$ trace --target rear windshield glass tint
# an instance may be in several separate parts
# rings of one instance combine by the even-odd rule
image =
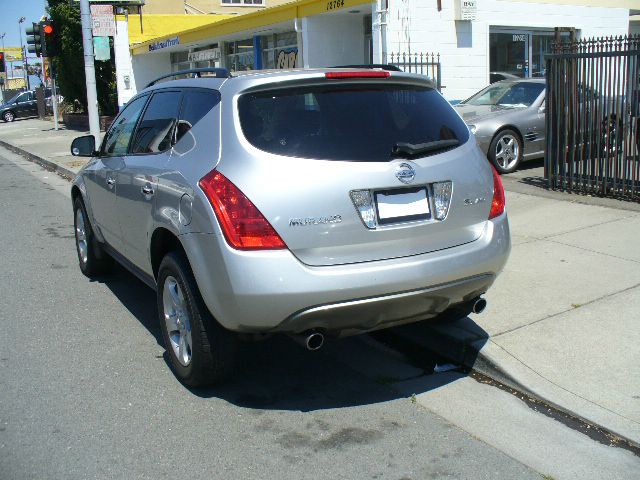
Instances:
[[[239,100],[239,113],[243,133],[250,143],[261,150],[280,155],[316,159],[358,161],[387,161],[398,157],[393,154],[395,146],[400,143],[418,145],[441,140],[457,140],[461,146],[469,137],[468,128],[445,99],[433,89],[399,85],[359,85],[355,86],[341,85],[265,91],[243,95]],[[440,153],[442,149],[427,153]]]

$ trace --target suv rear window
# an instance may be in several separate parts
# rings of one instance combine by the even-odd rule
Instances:
[[[393,152],[398,144],[422,145],[443,140],[457,140],[460,145],[466,142],[469,136],[468,128],[444,98],[434,89],[393,84],[389,85],[349,85],[341,84],[328,86],[313,86],[284,90],[263,91],[242,95],[239,100],[239,113],[243,134],[250,143],[257,148],[278,155],[326,160],[369,161],[385,162],[398,157]],[[429,152],[433,154],[452,147],[449,141],[449,146]]]

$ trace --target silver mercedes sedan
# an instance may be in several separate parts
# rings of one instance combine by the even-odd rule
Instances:
[[[454,107],[474,134],[481,149],[500,173],[509,173],[515,171],[522,161],[543,156],[545,144],[545,79],[510,79],[494,83]]]

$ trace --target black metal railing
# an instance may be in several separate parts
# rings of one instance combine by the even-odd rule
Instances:
[[[390,53],[387,64],[396,66],[405,72],[416,73],[430,77],[436,83],[438,91],[442,90],[441,66],[439,53]]]
[[[556,30],[556,42],[552,44],[552,54],[546,57],[546,128],[545,177],[549,189],[617,197],[636,201],[640,200],[640,69],[640,36],[593,38],[576,41],[573,34],[564,42]]]

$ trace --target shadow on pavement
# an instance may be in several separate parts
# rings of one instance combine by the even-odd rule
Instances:
[[[154,291],[116,262],[112,272],[107,276],[97,278],[96,281],[104,284],[118,299],[122,304],[149,332],[156,340],[159,345],[163,346],[163,341],[157,318],[156,295]]]
[[[239,354],[235,373],[226,383],[218,387],[203,389],[186,388],[194,395],[203,398],[220,398],[240,407],[254,409],[309,411],[380,403],[406,397],[401,388],[394,388],[394,384],[429,377],[428,381],[417,381],[425,389],[416,394],[443,386],[459,378],[451,375],[431,375],[436,364],[452,362],[462,365],[463,356],[473,364],[471,350],[459,340],[453,339],[452,334],[458,337],[463,326],[467,331],[463,340],[488,338],[488,334],[467,317],[463,323],[446,324],[425,322],[382,331],[366,336],[336,340],[328,339],[326,347],[316,352],[308,352],[288,337],[277,335],[255,342],[240,342]],[[155,293],[131,274],[118,266],[112,275],[99,279],[155,338],[159,345],[163,346],[162,335],[158,324]],[[169,369],[166,351],[164,357]]]

